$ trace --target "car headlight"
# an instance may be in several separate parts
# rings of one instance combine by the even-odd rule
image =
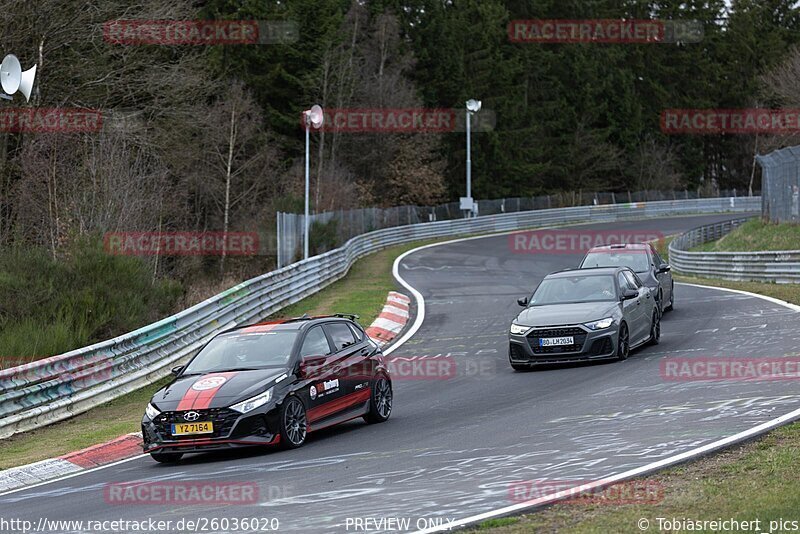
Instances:
[[[264,392],[239,403],[230,406],[231,409],[241,413],[247,413],[267,403],[271,399],[272,393],[272,388],[271,388]]]
[[[149,419],[154,420],[161,412],[150,403],[148,403],[146,407],[145,412],[146,415]]]
[[[529,326],[518,325],[516,324],[512,324],[510,328],[510,334],[521,335],[523,334],[532,328]]]
[[[591,330],[597,330],[604,329],[610,327],[613,323],[613,318],[605,318],[600,320],[583,324]]]

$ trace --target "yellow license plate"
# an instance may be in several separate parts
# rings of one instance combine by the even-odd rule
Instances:
[[[213,422],[194,422],[192,423],[184,423],[172,424],[172,435],[206,434],[213,433]]]

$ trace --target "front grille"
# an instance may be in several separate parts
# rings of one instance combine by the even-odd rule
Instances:
[[[173,440],[212,438],[227,437],[231,430],[234,424],[241,414],[227,408],[213,408],[215,409],[196,410],[200,415],[197,421],[212,421],[215,431],[211,434],[200,434],[181,436],[172,436],[171,431],[171,424],[176,423],[182,423],[186,422],[183,417],[184,411],[165,412],[158,416],[154,422],[156,428],[162,439]]]
[[[578,352],[582,350],[587,334],[583,329],[576,327],[559,327],[553,328],[536,329],[529,333],[527,337],[530,346],[534,354],[552,354]],[[543,347],[539,346],[539,338],[563,337],[565,336],[573,336],[573,345],[567,345]]]

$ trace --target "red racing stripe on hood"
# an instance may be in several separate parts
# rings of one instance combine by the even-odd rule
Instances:
[[[221,373],[213,373],[205,375],[196,380],[183,396],[177,407],[177,411],[182,411],[194,409],[206,409],[210,406],[211,402],[221,387],[230,379],[238,373],[236,372],[225,372]]]

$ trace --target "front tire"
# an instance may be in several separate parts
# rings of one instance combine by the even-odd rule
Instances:
[[[669,303],[664,309],[664,311],[672,311],[674,307],[674,282],[671,288]]]
[[[657,310],[654,310],[651,324],[649,345],[658,345],[660,341],[661,330],[660,321],[660,315]]]
[[[618,361],[623,361],[627,359],[629,355],[630,349],[629,340],[629,336],[627,324],[623,322],[620,326],[617,345],[616,357]]]
[[[390,417],[392,409],[393,393],[391,383],[385,375],[379,375],[374,381],[371,387],[369,410],[363,419],[369,424],[374,424],[384,422]]]
[[[159,453],[153,452],[149,454],[155,461],[160,463],[171,464],[179,462],[183,455],[183,453]]]
[[[284,403],[280,412],[280,437],[283,448],[290,449],[301,447],[306,442],[308,424],[305,407],[301,401],[295,396],[290,396]]]

